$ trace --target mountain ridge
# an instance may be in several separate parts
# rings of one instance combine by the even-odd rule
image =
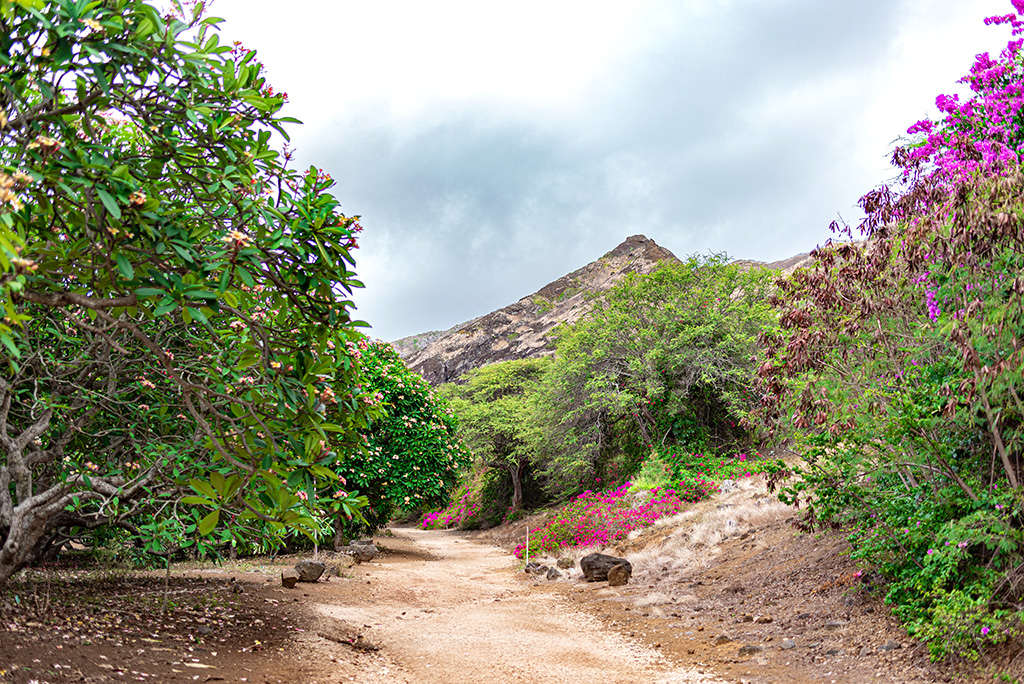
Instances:
[[[589,299],[593,293],[607,290],[630,273],[649,274],[665,261],[680,262],[672,252],[643,235],[633,235],[598,259],[549,283],[535,292],[505,307],[441,331],[431,331],[402,338],[391,343],[408,366],[434,385],[455,381],[468,370],[490,363],[553,354],[553,339],[550,334],[559,324],[575,322],[589,310]],[[788,272],[809,262],[810,254],[801,254],[782,261],[768,263],[746,260],[732,262],[744,267],[762,266]]]

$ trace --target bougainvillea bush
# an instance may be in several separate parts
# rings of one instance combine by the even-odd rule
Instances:
[[[680,512],[692,504],[708,498],[719,490],[713,481],[700,478],[693,478],[673,488],[656,487],[647,494],[630,493],[630,483],[626,483],[613,490],[605,492],[586,491],[558,511],[553,520],[535,530],[530,530],[529,555],[555,554],[564,549],[575,547],[603,546],[625,538],[630,532],[649,526],[660,519]],[[514,549],[516,557],[523,558],[526,552],[526,541]]]
[[[890,579],[886,596],[913,635],[928,642],[933,654],[977,657],[986,646],[1022,637],[1024,546],[1021,487],[1024,410],[1020,389],[1024,384],[1024,182],[1020,161],[1024,140],[1024,67],[1020,58],[1022,24],[1016,13],[987,20],[991,25],[1010,25],[1014,37],[998,59],[982,53],[964,82],[974,91],[970,100],[939,96],[940,121],[920,121],[909,128],[910,141],[893,155],[903,173],[897,186],[879,188],[861,199],[866,213],[860,244],[845,241],[816,251],[817,265],[779,282],[775,298],[783,330],[763,335],[767,353],[760,369],[765,391],[762,405],[765,427],[781,439],[796,435],[807,455],[800,480],[786,488],[785,497],[804,506],[806,525],[824,524],[850,530],[854,556],[878,567]],[[1024,2],[1014,0],[1016,12],[1024,14]]]

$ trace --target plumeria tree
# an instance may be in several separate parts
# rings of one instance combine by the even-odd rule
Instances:
[[[274,131],[287,138],[284,96],[273,93],[253,52],[219,43],[217,20],[180,5],[168,16],[141,0],[92,2],[18,0],[0,5],[0,342],[4,354],[0,377],[0,583],[51,545],[80,529],[117,523],[144,537],[139,520],[193,520],[195,534],[207,534],[223,523],[239,531],[255,520],[258,533],[311,525],[288,478],[296,469],[318,479],[332,479],[335,461],[356,449],[375,400],[358,389],[358,362],[348,342],[355,337],[348,296],[358,284],[351,269],[358,222],[340,213],[329,176],[314,169],[297,173],[271,144]]]
[[[408,368],[391,346],[387,342],[361,340],[353,346],[352,353],[361,359],[363,385],[372,401],[380,403],[383,413],[362,430],[366,448],[346,460],[340,473],[349,486],[368,498],[369,506],[363,510],[366,524],[372,529],[385,524],[396,510],[418,510],[446,505],[463,469],[471,457],[458,434],[455,416],[447,401],[436,393],[429,383]],[[336,543],[340,543],[349,529],[344,516],[338,516]]]

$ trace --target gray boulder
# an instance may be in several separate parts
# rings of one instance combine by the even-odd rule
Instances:
[[[354,558],[357,563],[367,562],[374,559],[378,555],[379,551],[377,547],[372,543],[360,543],[354,542],[343,548],[339,551],[348,555]]]
[[[607,580],[609,570],[618,565],[625,565],[630,576],[632,571],[632,566],[626,559],[604,554],[597,553],[593,553],[581,559],[580,566],[584,576],[588,582],[601,581]]]
[[[304,559],[295,565],[295,569],[299,576],[298,581],[305,582],[316,582],[322,576],[326,569],[325,564],[308,559]]]

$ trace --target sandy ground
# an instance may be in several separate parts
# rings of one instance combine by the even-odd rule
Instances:
[[[510,555],[495,547],[470,541],[449,532],[401,529],[397,539],[384,541],[400,547],[406,539],[429,557],[397,563],[379,563],[372,570],[371,590],[358,603],[345,600],[342,592],[325,591],[316,598],[315,607],[321,615],[351,625],[362,625],[362,638],[381,647],[380,654],[390,659],[387,675],[394,682],[452,684],[519,682],[534,684],[561,684],[568,681],[599,681],[618,684],[706,682],[715,681],[711,676],[670,663],[655,649],[607,627],[590,614],[571,605],[564,597],[565,583],[552,584],[541,590],[513,567]],[[336,579],[330,583],[334,588],[355,580]],[[368,571],[374,564],[359,569]]]

